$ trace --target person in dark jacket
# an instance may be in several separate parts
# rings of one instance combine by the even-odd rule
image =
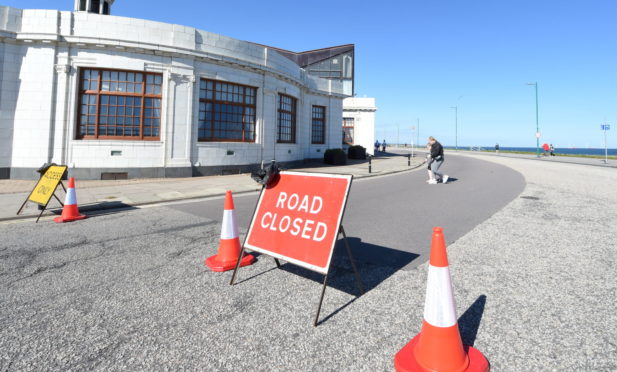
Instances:
[[[437,184],[440,179],[444,185],[448,180],[448,175],[442,175],[439,170],[444,161],[444,151],[442,146],[432,135],[429,139],[429,144],[431,145],[430,152],[430,156],[432,161],[431,166],[431,170],[434,176],[428,183],[431,184]]]

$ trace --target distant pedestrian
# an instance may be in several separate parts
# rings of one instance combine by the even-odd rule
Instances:
[[[549,150],[550,148],[550,154],[551,156],[555,156],[555,149],[553,145],[554,144],[550,144]]]
[[[434,181],[434,175],[431,169],[431,165],[433,161],[432,157],[431,156],[431,144],[429,141],[426,146],[426,148],[428,152],[426,157],[427,169],[428,174],[429,178],[426,182],[430,184],[435,183],[437,182],[431,182]]]
[[[544,156],[548,156],[549,149],[550,149],[548,144],[546,143],[543,144]]]
[[[440,174],[439,170],[444,161],[444,151],[442,146],[434,137],[430,136],[429,138],[429,142],[431,146],[430,153],[431,159],[432,161],[430,165],[433,178],[427,183],[432,184],[437,184],[441,180],[444,184],[448,182],[449,176],[441,173]]]
[[[379,150],[380,144],[378,140],[376,140],[374,145],[375,149],[375,155],[378,151],[379,153]]]
[[[498,142],[495,146],[495,152],[498,153],[499,153],[499,149],[500,149]]]
[[[385,139],[384,139],[382,143],[382,152],[386,152],[386,149],[387,145]]]

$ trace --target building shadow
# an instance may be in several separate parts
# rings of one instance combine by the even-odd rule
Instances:
[[[473,346],[475,342],[477,334],[483,314],[486,302],[486,296],[481,294],[474,302],[458,319],[459,330],[460,330],[462,341],[464,345]]]

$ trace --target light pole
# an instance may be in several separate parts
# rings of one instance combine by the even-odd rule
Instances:
[[[539,129],[538,108],[538,86],[537,82],[533,82],[535,83],[527,83],[527,85],[530,85],[535,87],[536,108],[536,134],[537,144],[536,151],[538,159],[540,157],[539,142],[540,134]]]
[[[452,106],[454,107],[449,107],[455,110],[455,147],[456,151],[458,150],[457,139],[457,131],[458,111],[458,106]]]
[[[417,141],[416,141],[419,147],[420,126],[420,121],[418,117],[417,119],[417,131],[416,135]]]

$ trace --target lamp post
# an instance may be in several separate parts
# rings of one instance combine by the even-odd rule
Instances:
[[[420,126],[420,121],[418,117],[417,119],[417,130],[416,137],[417,141],[416,141],[419,147]]]
[[[540,157],[539,142],[540,134],[539,129],[538,108],[538,86],[537,82],[533,82],[535,83],[527,83],[527,85],[530,85],[535,87],[536,108],[536,136],[537,142],[536,151],[538,159]]]
[[[449,107],[455,110],[455,147],[456,151],[458,150],[457,137],[457,130],[458,112],[458,106],[452,106],[454,107]]]

